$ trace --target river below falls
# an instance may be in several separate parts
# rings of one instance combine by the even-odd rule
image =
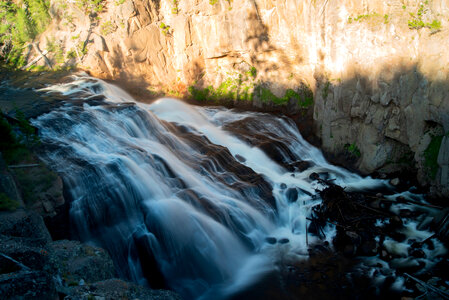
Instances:
[[[420,266],[422,273],[432,268],[441,261],[447,250],[435,237],[432,247],[423,247],[424,257],[410,257],[407,250],[412,243],[428,239],[433,234],[423,223],[426,216],[435,212],[428,207],[426,215],[416,218],[405,218],[401,233],[406,237],[400,241],[387,237],[384,243],[393,257],[388,262],[375,255],[350,260],[323,250],[318,260],[313,249],[332,249],[332,243],[337,231],[334,223],[324,225],[322,234],[310,234],[308,228],[313,208],[322,203],[319,191],[326,187],[322,180],[328,180],[350,192],[376,193],[381,190],[392,202],[398,197],[424,203],[425,197],[410,190],[398,192],[385,180],[363,177],[328,163],[321,152],[303,139],[294,122],[288,118],[253,112],[245,112],[216,107],[195,107],[176,99],[164,98],[149,104],[139,103],[118,87],[83,74],[78,74],[58,84],[52,84],[36,91],[47,98],[54,97],[58,102],[51,111],[33,119],[32,124],[38,128],[42,144],[40,157],[63,178],[70,200],[70,219],[77,238],[102,247],[110,253],[119,276],[155,288],[171,288],[187,299],[289,299],[321,297],[330,298],[346,297],[351,294],[334,294],[346,285],[358,286],[346,276],[352,273],[365,274],[369,281],[369,294],[378,297],[387,281],[389,290],[399,296],[407,289],[404,276],[395,269],[402,265]],[[394,211],[415,208],[399,203],[390,208]],[[304,293],[302,282],[306,282],[312,290]],[[313,179],[312,174],[318,174],[321,180]],[[377,226],[386,226],[380,219]]]

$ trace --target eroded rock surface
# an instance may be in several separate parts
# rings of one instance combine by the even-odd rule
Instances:
[[[324,150],[335,156],[350,157],[358,169],[368,174],[375,171],[391,173],[401,170],[418,172],[417,177],[422,184],[432,184],[434,194],[447,195],[448,165],[427,155],[432,139],[443,137],[449,130],[449,53],[446,48],[449,32],[449,4],[447,0],[421,1],[365,1],[347,0],[331,1],[259,0],[229,1],[175,1],[107,0],[102,12],[88,16],[74,4],[69,3],[64,6],[52,0],[52,11],[56,21],[41,38],[40,45],[43,50],[53,38],[67,52],[72,51],[68,63],[76,63],[96,76],[122,81],[136,96],[148,98],[152,91],[164,91],[180,97],[192,96],[198,100],[204,99],[227,98],[256,108],[275,109],[282,106],[284,112],[294,116],[303,124],[302,132],[312,132],[320,138]],[[310,107],[312,123],[308,123],[296,113]],[[307,88],[314,92],[313,103],[300,96]],[[438,160],[443,162],[445,150]]]

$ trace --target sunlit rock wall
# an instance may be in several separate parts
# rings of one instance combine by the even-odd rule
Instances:
[[[449,132],[449,0],[421,1],[331,0],[219,0],[214,4],[208,0],[151,1],[147,0],[108,1],[105,10],[97,16],[86,17],[73,3],[63,7],[55,0],[52,5],[53,14],[57,21],[47,33],[62,41],[67,50],[81,41],[86,41],[85,53],[78,54],[73,59],[96,76],[127,81],[141,88],[147,85],[156,90],[162,89],[182,96],[189,86],[205,87],[210,85],[217,87],[228,79],[234,79],[243,74],[250,88],[256,85],[266,87],[279,97],[287,90],[307,85],[314,91],[314,132],[321,139],[323,150],[336,155],[352,156],[361,172],[411,170],[418,170],[418,178],[423,184],[432,182],[436,193],[448,193],[448,173],[447,148],[429,149],[431,142]],[[409,29],[409,21],[426,26],[420,29]],[[253,68],[257,71],[254,78],[246,74]],[[261,101],[255,96],[253,104],[260,107]],[[447,135],[440,144],[447,145]]]

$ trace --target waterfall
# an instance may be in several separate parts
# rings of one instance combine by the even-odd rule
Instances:
[[[308,259],[306,240],[312,245],[318,238],[310,235],[306,237],[307,218],[312,208],[321,201],[317,191],[323,188],[319,182],[309,179],[310,174],[316,173],[350,190],[363,190],[389,187],[387,182],[357,175],[327,162],[320,151],[305,141],[289,118],[260,113],[231,110],[220,107],[195,107],[176,99],[164,98],[149,104],[138,103],[124,91],[103,81],[80,74],[68,83],[46,87],[42,92],[64,94],[68,100],[51,112],[32,121],[39,129],[45,149],[41,157],[63,176],[72,201],[70,215],[79,238],[103,247],[111,254],[120,276],[157,288],[169,287],[177,291],[187,299],[224,299],[256,282],[262,277],[276,270],[276,263],[286,255],[297,260]],[[335,233],[335,227],[329,223],[325,229],[326,239],[330,242]]]

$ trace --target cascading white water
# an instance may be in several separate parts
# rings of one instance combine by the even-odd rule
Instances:
[[[288,255],[298,260],[307,258],[306,231],[307,219],[313,206],[321,203],[316,191],[324,187],[308,178],[311,173],[326,174],[348,190],[362,190],[389,186],[384,181],[361,177],[346,170],[329,164],[320,151],[304,141],[292,120],[261,113],[232,111],[222,108],[194,107],[175,99],[165,98],[150,104],[137,103],[121,89],[102,81],[82,75],[70,83],[48,87],[45,91],[49,93],[59,92],[71,98],[62,106],[32,122],[39,127],[42,140],[48,147],[42,158],[62,174],[72,198],[70,214],[80,238],[100,245],[110,252],[121,276],[158,287],[167,285],[180,293],[187,299],[217,299],[226,298],[258,280],[262,276],[274,270],[281,255]],[[309,164],[305,171],[286,167],[305,160]],[[327,240],[331,240],[336,229],[329,224],[325,230]],[[280,145],[271,149],[273,155],[264,150],[263,143]],[[308,243],[314,243],[318,238],[308,235]],[[266,237],[274,238],[276,242],[267,242]]]

